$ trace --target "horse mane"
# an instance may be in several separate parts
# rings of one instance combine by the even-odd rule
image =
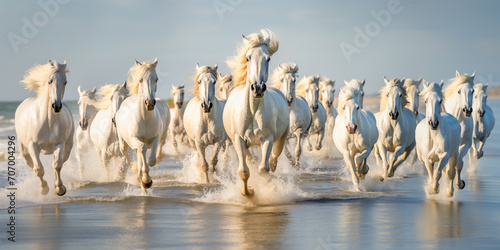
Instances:
[[[50,60],[48,63],[43,65],[37,64],[33,67],[25,72],[23,80],[20,81],[25,87],[26,89],[30,91],[34,90],[36,92],[37,96],[41,94],[46,83],[49,77],[53,74],[57,72],[68,73],[67,65],[66,63],[60,64],[55,61],[52,63]]]
[[[198,98],[199,92],[199,86],[198,79],[201,74],[206,73],[211,73],[216,79],[217,80],[219,75],[217,69],[214,67],[216,66],[201,66],[197,71],[193,79],[194,83],[194,88],[190,90],[195,96],[195,98]]]
[[[421,78],[418,80],[414,80],[411,78],[406,78],[406,79],[403,86],[406,88],[408,88],[412,86],[414,86],[418,89],[420,84]]]
[[[456,89],[462,84],[466,83],[473,87],[474,83],[473,82],[473,78],[466,74],[463,74],[449,80],[449,84],[446,88],[444,94],[444,99],[449,99],[453,94]]]
[[[388,98],[387,95],[389,88],[395,87],[398,87],[402,92],[402,97],[401,104],[403,108],[408,104],[406,89],[403,84],[401,80],[397,78],[396,78],[389,81],[389,84],[387,84],[379,91],[380,95],[380,111],[386,110]]]
[[[319,87],[319,82],[321,79],[319,75],[314,75],[316,76],[303,77],[296,86],[296,94],[297,96],[301,96],[305,98],[306,94],[307,87],[312,84],[314,84]]]
[[[246,53],[251,49],[261,45],[266,45],[271,56],[278,50],[279,46],[279,41],[273,32],[268,29],[261,29],[261,34],[255,33],[251,34],[246,37],[247,41],[245,41],[239,46],[237,51],[237,55],[230,58],[225,62],[232,71],[234,87],[246,85],[247,72],[247,68]]]
[[[139,83],[140,79],[142,79],[148,70],[151,69],[155,71],[157,65],[153,62],[151,61],[147,61],[140,64],[137,63],[129,69],[128,76],[127,84],[129,89],[130,89],[130,95],[137,95],[138,93],[139,87]]]
[[[81,92],[81,96],[84,97],[86,97],[90,99],[91,100],[95,100],[96,98],[96,93],[92,90],[82,90]]]
[[[218,89],[224,85],[224,84],[228,82],[232,83],[229,86],[228,93],[228,97],[234,88],[234,84],[232,82],[232,75],[230,74],[226,75],[220,74],[219,76],[219,80],[217,84]],[[221,97],[221,93],[219,90],[218,92],[218,98],[223,98]]]
[[[428,83],[428,85],[426,88],[424,84],[424,89],[421,91],[420,96],[425,97],[428,93],[432,92],[436,92],[443,100],[444,95],[442,91],[442,87],[438,83],[432,82],[433,83]],[[446,110],[444,104],[444,99],[441,104],[441,106],[442,112],[446,112]]]
[[[283,63],[278,65],[273,72],[271,76],[271,83],[273,87],[281,90],[281,82],[280,80],[282,76],[288,73],[294,74],[296,78],[297,77],[299,76],[297,74],[299,69],[298,66],[294,63]]]
[[[184,89],[184,85],[180,85],[178,86],[172,85],[171,95],[174,95],[175,91],[180,89],[182,90]]]
[[[488,85],[487,84],[477,83],[478,84],[474,84],[473,89],[474,87],[474,91],[479,92],[477,91],[482,91],[486,92],[486,89]]]
[[[344,113],[343,104],[349,100],[352,99],[354,99],[358,90],[357,86],[356,88],[355,88],[351,86],[346,86],[348,85],[344,86],[340,89],[339,94],[338,101],[337,112],[339,115],[343,115]]]
[[[319,86],[320,90],[329,85],[333,86],[331,87],[333,88],[335,84],[335,80],[332,80],[327,77],[321,77],[321,82],[320,80]],[[319,95],[319,101],[322,101],[322,95]]]
[[[100,87],[96,94],[100,97],[99,98],[91,103],[92,105],[93,106],[99,109],[104,110],[108,109],[112,102],[111,101],[113,94],[121,88],[121,92],[127,96],[129,93],[127,88],[122,88],[123,84],[107,84],[101,87]]]

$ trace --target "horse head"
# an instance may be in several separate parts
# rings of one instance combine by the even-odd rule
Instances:
[[[474,85],[474,89],[473,102],[473,110],[477,110],[478,113],[480,117],[483,117],[485,113],[485,109],[487,100],[487,95],[486,91],[488,86],[487,84],[483,84],[479,83]]]
[[[60,64],[54,61],[49,60],[48,63],[52,68],[54,72],[47,80],[47,84],[49,85],[49,95],[51,103],[52,109],[53,107],[54,112],[59,113],[62,108],[62,100],[64,96],[65,89],[66,83],[67,85],[66,70],[67,64],[65,60],[63,64]]]
[[[184,102],[184,85],[179,85],[181,86],[172,86],[172,88],[171,95],[173,96],[173,100],[176,107],[180,109],[183,106]]]
[[[155,96],[157,88],[158,76],[155,70],[158,63],[157,57],[152,63],[141,63],[136,60],[135,65],[140,68],[138,73],[139,75],[139,95],[145,100],[144,102],[146,106],[148,111],[153,111],[156,103]]]
[[[426,105],[426,118],[431,129],[432,130],[437,130],[441,116],[443,98],[440,93],[444,83],[442,80],[440,84],[434,83],[428,83],[424,82],[423,99]]]
[[[218,66],[217,64],[213,67],[206,66],[200,67],[198,63],[196,66],[197,76],[195,80],[197,85],[198,93],[198,97],[201,101],[201,106],[205,113],[209,113],[211,110],[215,96],[215,84],[217,80],[218,74],[217,70]]]
[[[78,103],[79,107],[79,112],[81,116],[81,118],[79,124],[80,128],[84,131],[87,129],[90,122],[89,119],[89,103],[94,100],[95,100],[95,95],[97,90],[94,86],[94,89],[90,91],[88,90],[81,90],[81,86],[78,86],[79,99]]]
[[[335,80],[331,80],[327,78],[324,78],[321,82],[320,84],[321,98],[328,108],[330,108],[333,104],[334,99],[335,87],[334,89]]]
[[[128,95],[127,83],[126,80],[123,84],[119,85],[113,90],[113,94],[111,96],[111,102],[110,106],[112,121],[113,125],[116,127],[115,117],[122,103],[127,97]]]

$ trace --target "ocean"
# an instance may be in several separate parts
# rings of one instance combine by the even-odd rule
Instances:
[[[304,146],[301,169],[294,169],[283,154],[279,160],[277,170],[270,182],[257,174],[257,164],[252,164],[249,183],[255,189],[255,196],[249,199],[241,196],[241,181],[238,176],[236,154],[232,151],[225,157],[219,157],[218,171],[214,176],[216,183],[206,185],[194,151],[183,144],[175,151],[169,138],[163,151],[169,156],[151,170],[153,188],[144,193],[130,169],[125,182],[112,181],[117,171],[113,169],[111,178],[107,178],[95,152],[86,152],[83,177],[79,175],[74,150],[61,171],[63,181],[68,190],[65,196],[58,198],[53,189],[54,175],[50,170],[52,156],[43,156],[42,161],[45,167],[45,177],[51,189],[46,197],[39,193],[39,181],[17,153],[15,163],[15,209],[11,208],[7,179],[8,173],[7,150],[8,136],[14,135],[14,112],[20,102],[0,102],[0,249],[125,249],[184,248],[207,249],[370,249],[409,248],[487,248],[498,249],[500,245],[500,169],[499,164],[500,130],[495,129],[486,144],[484,157],[469,167],[467,158],[463,174],[466,185],[465,190],[457,190],[454,197],[448,199],[443,192],[432,197],[423,192],[427,181],[425,167],[419,162],[412,165],[404,163],[393,178],[380,182],[381,171],[371,155],[369,161],[370,171],[361,185],[362,192],[354,192],[349,171],[329,141],[320,154],[308,152]],[[490,100],[489,104],[494,111],[496,118],[500,117],[500,100]],[[11,216],[15,216],[15,242],[9,241]],[[76,102],[68,102],[77,124],[79,115]]]

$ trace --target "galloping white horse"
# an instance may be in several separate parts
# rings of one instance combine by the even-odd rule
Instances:
[[[472,158],[473,154],[479,160],[483,155],[483,147],[486,141],[494,127],[495,123],[495,118],[491,109],[487,104],[487,93],[486,93],[488,85],[479,83],[474,85],[473,108],[473,113],[472,115],[474,127],[472,140],[473,138],[472,146],[469,151],[469,162],[472,166]]]
[[[109,179],[109,169],[110,161],[113,159],[115,167],[119,167],[119,175],[116,180],[123,180],[125,176],[125,160],[120,149],[119,140],[115,120],[116,113],[119,110],[122,103],[128,95],[127,82],[122,84],[110,85],[106,85],[100,88],[98,92],[100,98],[92,104],[100,109],[95,118],[90,128],[90,134],[98,155],[102,163],[106,170],[108,179]]]
[[[224,129],[222,114],[223,116],[224,102],[218,100],[215,96],[215,85],[218,76],[217,65],[213,67],[209,66],[204,66],[200,67],[197,63],[196,68],[196,74],[194,79],[195,85],[194,93],[195,97],[189,101],[186,107],[186,111],[184,114],[184,124],[187,135],[192,145],[197,151],[202,163],[202,171],[205,172],[206,182],[209,183],[209,166],[205,158],[205,150],[208,145],[214,145],[214,151],[211,159],[210,170],[213,172],[217,163],[218,152],[227,139],[227,135]]]
[[[169,133],[174,147],[177,148],[177,142],[175,138],[178,134],[180,137],[180,141],[183,142],[186,134],[184,127],[183,117],[185,109],[184,100],[184,84],[179,86],[172,86],[171,94],[173,97],[174,104],[174,108],[170,110],[170,115],[171,119],[169,127]]]
[[[418,123],[426,117],[418,111],[419,107],[419,96],[420,94],[419,87],[422,81],[422,77],[421,76],[418,80],[414,80],[410,78],[407,78],[404,82],[404,87],[406,91],[407,95],[407,103],[405,107],[414,113],[417,123]]]
[[[426,104],[426,119],[422,120],[417,126],[416,131],[416,148],[419,159],[425,164],[429,177],[428,182],[429,186],[427,192],[430,194],[437,194],[439,191],[439,181],[445,166],[448,165],[447,172],[449,181],[448,195],[453,196],[454,189],[453,182],[456,172],[455,168],[457,163],[459,145],[460,141],[460,125],[457,119],[448,113],[442,113],[443,101],[443,95],[441,91],[443,84],[429,83],[424,81],[424,89],[421,94]],[[433,168],[436,162],[438,162],[437,168]]]
[[[381,165],[380,160],[382,160],[382,166],[384,171],[383,178],[392,177],[398,167],[408,156],[415,146],[415,129],[417,124],[415,118],[415,114],[410,110],[405,107],[407,103],[406,96],[406,91],[403,85],[405,80],[400,80],[396,78],[389,81],[386,77],[383,77],[386,85],[381,91],[380,112],[375,114],[379,135],[375,152],[377,159],[378,165]],[[388,152],[392,152],[388,161],[387,156]]]
[[[349,86],[345,86],[340,89],[338,107],[338,114],[333,132],[333,139],[338,150],[342,153],[344,160],[352,175],[352,181],[358,191],[359,189],[359,177],[364,177],[368,172],[369,168],[366,163],[367,158],[371,152],[378,138],[378,131],[376,125],[376,121],[373,115],[369,115],[366,110],[360,108],[357,98],[360,90]]]
[[[289,118],[290,122],[287,140],[294,136],[296,137],[295,153],[296,157],[295,160],[290,153],[287,146],[284,146],[285,154],[292,164],[298,168],[301,151],[302,139],[308,135],[309,128],[311,124],[311,112],[305,99],[300,96],[296,96],[295,86],[297,77],[298,67],[295,63],[279,64],[274,71],[271,80],[273,87],[277,88],[282,91],[286,98],[289,108]]]
[[[275,171],[277,164],[277,160],[282,151],[288,133],[289,121],[289,111],[286,99],[282,92],[272,87],[267,88],[265,84],[268,78],[269,62],[272,55],[278,50],[279,44],[278,40],[270,30],[261,30],[262,34],[255,33],[243,38],[243,42],[238,51],[238,55],[226,62],[233,71],[233,79],[235,87],[226,104],[223,115],[224,127],[236,150],[239,161],[239,174],[244,183],[242,194],[246,196],[252,196],[254,192],[247,184],[250,173],[246,163],[246,150],[253,145],[261,145],[262,151],[262,161],[259,167],[259,173]]]
[[[232,79],[232,75],[228,74],[229,75],[224,75],[220,73],[219,73],[217,86],[218,86],[219,91],[218,92],[218,96],[219,100],[224,101],[224,102],[228,99],[229,95],[232,91],[234,87]]]
[[[90,91],[88,90],[81,90],[81,86],[78,86],[79,99],[78,103],[79,107],[80,119],[79,125],[76,129],[76,137],[77,141],[76,150],[76,155],[77,159],[80,178],[83,178],[83,173],[84,167],[82,162],[83,154],[89,150],[93,145],[90,135],[89,129],[98,111],[91,103],[95,100],[96,88]]]
[[[138,178],[141,178],[143,188],[150,188],[152,185],[152,180],[149,174],[149,168],[155,166],[157,162],[160,162],[164,156],[161,151],[166,139],[168,132],[168,127],[170,120],[170,112],[166,102],[159,99],[155,99],[158,77],[155,70],[158,62],[156,58],[153,62],[146,62],[140,63],[136,61],[134,66],[129,71],[129,80],[127,81],[130,91],[130,96],[124,100],[120,108],[115,116],[115,122],[117,127],[121,152],[126,158],[128,163],[131,164],[128,154],[129,147],[136,151],[137,157],[137,162],[132,163],[132,169],[137,170]],[[152,150],[148,161],[146,161],[146,152],[149,147]]]
[[[365,79],[364,79],[360,81],[356,79],[351,79],[353,80],[349,81],[344,80],[345,85],[348,86],[349,86],[355,89],[359,89],[358,93],[357,91],[356,94],[356,98],[359,106],[362,110],[364,108],[363,104],[364,98],[364,94],[365,94],[363,89],[365,84]]]
[[[447,87],[444,94],[445,102],[444,106],[447,112],[454,116],[460,122],[461,130],[461,138],[456,170],[457,174],[457,187],[462,190],[465,186],[465,182],[461,178],[461,172],[463,168],[463,158],[467,153],[472,143],[473,120],[471,116],[472,112],[472,101],[474,80],[475,72],[470,77],[466,74],[462,75],[456,70],[456,77],[450,80],[450,83]]]
[[[66,75],[67,71],[68,73],[66,60],[63,64],[56,63],[49,60],[47,64],[41,65],[36,65],[27,72],[21,82],[25,84],[27,89],[36,91],[37,96],[26,99],[18,107],[15,114],[15,128],[19,145],[20,152],[26,163],[35,173],[39,177],[41,185],[40,192],[45,196],[49,190],[47,183],[43,178],[44,174],[44,168],[40,160],[40,152],[46,155],[54,154],[53,166],[55,177],[55,191],[57,195],[61,196],[66,193],[66,189],[61,178],[60,174],[63,164],[69,157],[73,146],[74,126],[72,115],[68,107],[62,101],[67,82]]]
[[[318,101],[319,97],[319,86],[320,76],[308,76],[310,77],[305,77],[298,83],[297,90],[297,95],[301,96],[305,98],[307,102],[311,112],[312,118],[311,124],[309,128],[307,140],[308,146],[308,150],[312,152],[312,148],[310,140],[313,135],[317,135],[317,139],[315,147],[316,151],[321,149],[325,131],[325,124],[327,119],[327,115],[322,103]]]
[[[332,138],[329,136],[333,133],[333,129],[335,125],[335,121],[337,114],[337,110],[333,107],[335,88],[335,80],[331,80],[326,77],[322,77],[319,85],[320,87],[319,101],[322,103],[327,115],[327,119],[325,125],[325,134],[328,136],[323,139],[327,140],[324,144],[329,146]]]

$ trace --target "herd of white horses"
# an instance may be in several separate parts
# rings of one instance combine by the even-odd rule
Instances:
[[[278,158],[283,150],[293,166],[299,168],[303,139],[307,144],[307,150],[321,150],[324,137],[332,139],[351,174],[354,186],[359,191],[359,182],[370,172],[366,160],[373,150],[378,164],[383,170],[382,180],[393,176],[398,167],[407,159],[413,163],[417,158],[424,163],[428,173],[428,194],[438,194],[442,172],[450,179],[446,195],[453,196],[455,182],[458,189],[464,189],[465,183],[461,178],[465,155],[469,152],[469,159],[482,157],[484,143],[494,127],[495,120],[491,109],[486,103],[486,85],[474,83],[474,75],[457,73],[444,90],[443,83],[431,83],[421,79],[384,79],[385,85],[380,92],[380,111],[374,114],[363,107],[365,80],[346,81],[339,91],[337,108],[334,108],[335,81],[325,77],[313,76],[298,78],[298,66],[293,63],[281,63],[271,74],[268,87],[269,63],[272,55],[278,51],[279,41],[270,30],[245,36],[235,56],[226,61],[232,73],[226,76],[218,72],[218,66],[196,66],[193,92],[195,96],[184,106],[184,86],[173,86],[171,93],[174,104],[170,109],[166,102],[156,97],[158,76],[155,70],[159,61],[136,63],[130,68],[127,82],[120,84],[103,86],[99,89],[85,90],[78,86],[80,119],[76,131],[78,170],[83,173],[82,153],[95,149],[109,177],[111,160],[119,171],[118,179],[123,180],[127,171],[126,166],[130,166],[145,189],[153,185],[149,169],[161,162],[164,156],[162,149],[169,135],[175,149],[180,142],[190,146],[198,152],[207,183],[216,169],[219,153],[234,148],[238,158],[238,173],[243,182],[242,195],[251,196],[255,193],[247,183],[251,173],[246,160],[256,161],[248,147],[261,146],[262,156],[258,169],[259,174],[267,177],[278,167]],[[36,91],[37,96],[29,98],[20,104],[15,115],[15,127],[22,157],[40,179],[41,193],[45,195],[49,191],[39,154],[54,154],[55,193],[61,196],[67,192],[60,175],[63,163],[69,158],[73,145],[75,127],[71,112],[62,101],[66,85],[67,64],[50,61],[43,65],[37,65],[28,71],[22,81],[27,89]],[[209,163],[206,159],[205,152],[208,145],[215,147]],[[419,98],[425,102],[425,115],[419,112]],[[295,149],[292,155],[287,145]],[[418,90],[423,82],[423,91]]]

